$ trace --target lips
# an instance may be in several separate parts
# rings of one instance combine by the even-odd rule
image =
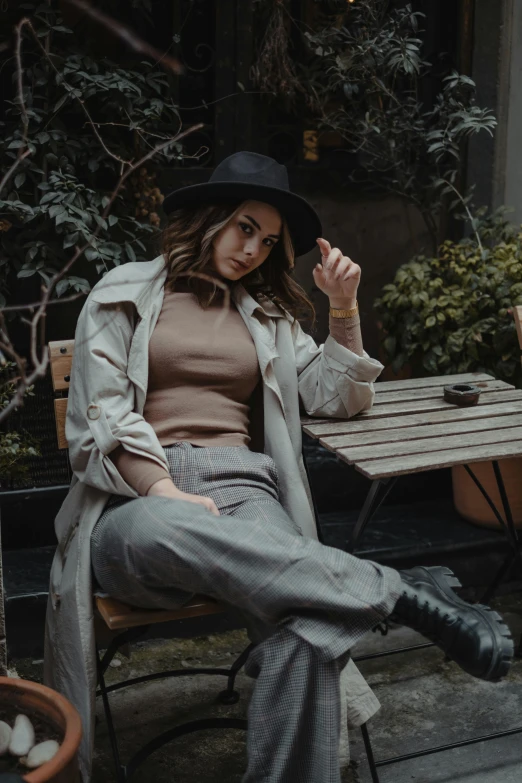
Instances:
[[[231,259],[234,261],[238,264],[243,268],[245,269],[249,269],[251,265],[237,260],[235,259]]]

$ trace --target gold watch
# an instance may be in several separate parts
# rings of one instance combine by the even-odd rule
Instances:
[[[355,307],[347,310],[345,309],[341,309],[330,307],[329,311],[331,316],[335,318],[351,318],[357,315],[359,311],[358,304],[357,302]]]

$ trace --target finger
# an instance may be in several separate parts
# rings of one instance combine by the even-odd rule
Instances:
[[[352,264],[345,275],[342,279],[345,280],[359,277],[361,273],[361,268],[357,265],[352,263]]]
[[[324,264],[325,268],[329,271],[332,271],[336,266],[338,262],[342,257],[342,253],[339,248],[335,248],[330,251],[327,259]]]
[[[326,257],[327,257],[329,253],[331,250],[331,246],[329,242],[323,238],[318,238],[316,241],[320,249],[322,255]]]
[[[344,278],[344,276],[351,267],[353,263],[349,257],[342,256],[335,268],[335,276],[334,274],[335,279],[339,279]]]

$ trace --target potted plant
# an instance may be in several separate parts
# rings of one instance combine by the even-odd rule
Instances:
[[[507,221],[504,208],[488,215],[482,208],[471,219],[472,235],[455,242],[449,240],[443,243],[435,257],[417,256],[398,269],[393,282],[385,286],[375,304],[383,329],[383,350],[395,373],[409,363],[415,375],[438,375],[482,371],[519,386],[521,379],[520,349],[510,308],[522,303],[522,230]],[[497,525],[493,514],[463,467],[453,467],[454,497],[457,509],[465,518],[478,524]],[[519,480],[522,463],[521,459],[504,459],[500,464],[516,523],[522,526],[522,486]],[[491,463],[476,463],[473,468],[495,503],[501,506]]]
[[[26,783],[79,783],[77,753],[82,734],[81,721],[77,711],[68,700],[50,688],[37,683],[15,678],[0,677],[0,740],[4,740],[4,733],[7,732],[8,749],[0,756],[0,773],[19,774]],[[14,738],[15,724],[27,733],[27,726],[30,737],[21,736],[17,737],[18,747]],[[25,715],[25,720],[16,722],[17,716]],[[25,748],[19,744],[25,741]]]

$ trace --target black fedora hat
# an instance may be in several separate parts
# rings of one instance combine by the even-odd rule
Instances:
[[[316,247],[316,238],[322,236],[322,228],[320,220],[315,210],[305,199],[290,191],[287,169],[272,158],[254,152],[240,151],[226,158],[215,168],[208,182],[180,188],[166,196],[163,202],[163,210],[167,214],[177,208],[203,203],[251,200],[261,201],[276,207],[286,220],[293,242],[296,256],[302,255]]]

